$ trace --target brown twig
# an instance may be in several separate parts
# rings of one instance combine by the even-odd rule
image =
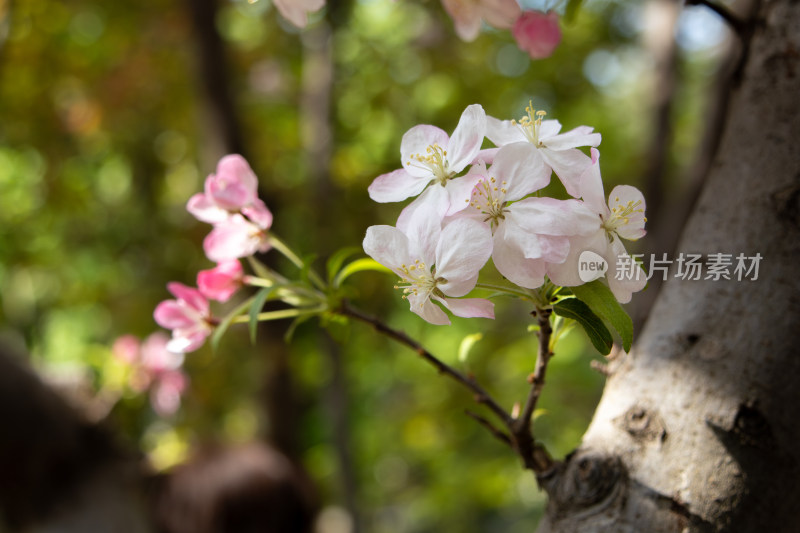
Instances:
[[[465,410],[465,414],[466,414],[475,420],[490,432],[494,436],[503,443],[513,448],[513,444],[511,438],[505,433],[494,425],[487,419],[469,410]]]
[[[363,313],[345,303],[338,310],[339,314],[350,317],[370,325],[377,331],[405,345],[413,350],[421,357],[437,369],[439,373],[447,376],[464,386],[474,393],[475,401],[486,406],[508,427],[514,420],[507,411],[473,378],[465,375],[442,361],[428,351],[418,342],[403,332],[390,327],[377,318]]]

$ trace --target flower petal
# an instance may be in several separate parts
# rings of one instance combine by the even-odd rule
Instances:
[[[529,194],[546,186],[550,181],[551,171],[549,167],[545,165],[539,150],[529,142],[518,142],[503,146],[498,152],[490,169],[489,174],[501,182],[506,190],[505,195],[506,200],[511,201],[519,200]]]
[[[411,175],[419,178],[424,177],[431,179],[434,177],[430,169],[418,161],[414,156],[426,157],[428,146],[437,145],[443,149],[448,146],[449,138],[446,132],[437,127],[429,125],[417,125],[408,130],[403,136],[401,143],[401,159],[402,167]]]
[[[422,177],[413,175],[404,169],[399,169],[392,172],[378,176],[368,187],[369,196],[374,201],[382,203],[402,201],[410,197],[419,195],[430,182],[431,176],[429,173]]]
[[[228,211],[218,206],[205,193],[197,193],[190,198],[186,206],[187,211],[201,221],[214,224],[225,220],[231,215]]]
[[[461,171],[474,160],[483,142],[486,129],[486,116],[482,107],[478,104],[472,104],[465,109],[447,145],[447,156],[450,171],[457,173]]]
[[[490,139],[496,146],[501,147],[507,144],[518,142],[527,142],[527,139],[521,129],[510,120],[501,121],[498,119],[487,115],[486,120],[486,137]]]
[[[646,204],[643,195],[637,188],[626,185],[621,185],[614,188],[609,195],[609,208],[613,209],[616,208],[632,212],[625,217],[626,222],[618,226],[616,230],[617,234],[621,237],[630,240],[636,240],[644,236],[647,232],[644,228],[645,222],[645,212]]]
[[[183,302],[203,316],[209,315],[209,304],[207,299],[201,294],[199,290],[185,285],[178,282],[171,282],[167,284],[168,290],[177,298],[179,302]]]
[[[545,197],[539,198],[527,198],[511,205],[506,214],[507,223],[518,226],[526,231],[538,234],[570,236],[579,235],[587,235],[597,230],[600,226],[601,221],[598,215],[590,210],[583,202],[576,200],[561,200]]]
[[[492,240],[491,231],[488,226],[469,218],[455,217],[444,226],[436,250],[436,277],[444,277],[447,281],[438,285],[444,294],[455,297],[462,296],[471,290],[477,281],[477,274],[492,254]]]
[[[586,126],[580,126],[561,134],[546,138],[540,137],[544,145],[548,148],[559,151],[579,147],[586,146],[597,147],[601,142],[601,133],[593,133],[593,128]]]
[[[456,316],[467,318],[477,317],[494,319],[494,304],[490,301],[486,299],[476,298],[456,299],[452,298],[444,298],[434,297],[434,299],[440,302]]]
[[[526,259],[521,249],[516,246],[513,240],[506,239],[504,224],[495,232],[492,258],[496,268],[506,278],[517,285],[528,288],[536,288],[544,284],[545,268],[545,262],[540,259]]]
[[[220,262],[249,256],[259,252],[267,251],[270,247],[269,241],[265,232],[260,228],[237,214],[225,221],[216,225],[204,240],[203,246],[207,257],[214,262]]]
[[[541,152],[546,164],[550,166],[559,178],[562,183],[569,194],[576,198],[580,197],[580,183],[582,174],[592,165],[592,160],[585,154],[576,148],[566,150],[558,151],[543,147]]]
[[[599,160],[600,154],[598,150],[591,148],[591,165],[582,174],[579,179],[580,189],[580,196],[591,210],[600,215],[607,217],[609,213],[606,203],[602,179],[600,171]]]
[[[608,254],[609,245],[606,233],[603,229],[598,229],[595,233],[584,237],[576,237],[570,238],[570,247],[569,252],[565,260],[561,263],[547,263],[547,273],[550,278],[555,284],[563,286],[578,286],[584,283],[581,279],[579,273],[579,259],[581,254],[585,251],[592,251],[604,258],[608,260]]]
[[[410,306],[411,311],[417,314],[429,323],[436,325],[448,325],[451,323],[445,312],[431,301],[428,295],[416,294],[411,293],[407,296]]]
[[[605,257],[609,264],[609,269],[607,273],[607,279],[610,289],[619,303],[626,303],[631,300],[633,292],[637,292],[643,289],[647,283],[647,276],[639,265],[635,265],[635,275],[617,277],[617,266],[619,262],[627,259],[629,265],[631,260],[619,238],[615,236],[611,244]]]
[[[176,300],[165,300],[158,304],[154,311],[154,319],[160,326],[169,329],[184,328],[192,326],[197,318],[188,313],[186,307],[181,305]]]
[[[260,228],[264,230],[268,229],[271,227],[273,220],[273,216],[270,210],[266,206],[264,202],[260,199],[256,197],[250,205],[242,208],[241,212]]]
[[[362,244],[365,253],[381,264],[396,271],[402,278],[402,274],[398,271],[401,265],[413,263],[413,259],[409,252],[409,246],[408,237],[401,231],[394,227],[385,225],[369,226]]]

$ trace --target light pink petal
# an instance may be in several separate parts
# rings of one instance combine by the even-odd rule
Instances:
[[[409,252],[409,246],[408,237],[402,232],[395,227],[383,225],[373,226],[368,228],[362,244],[365,253],[381,264],[396,271],[402,278],[403,274],[398,270],[403,265],[413,264],[414,259]]]
[[[159,303],[155,309],[154,314],[155,321],[162,327],[169,329],[183,328],[192,326],[195,322],[196,317],[188,312],[187,307],[180,305],[176,300],[167,300]]]
[[[473,41],[479,34],[481,26],[481,15],[478,4],[473,1],[465,0],[442,0],[443,6],[454,22],[454,26],[457,34],[462,40],[469,42]]]
[[[225,155],[218,163],[217,168],[216,178],[230,184],[236,184],[250,193],[254,198],[257,193],[258,179],[249,164],[241,155],[235,154]]]
[[[521,14],[521,9],[516,0],[482,0],[481,3],[482,10],[481,11],[482,18],[490,25],[499,29],[507,29],[511,27]]]
[[[497,153],[500,148],[491,148],[483,149],[479,150],[474,159],[472,164],[477,164],[478,162],[482,162],[486,164],[492,164]]]
[[[266,206],[264,202],[256,197],[250,205],[242,208],[241,212],[257,226],[265,231],[271,227],[273,220],[273,216],[270,210]]]
[[[190,307],[203,316],[207,316],[209,313],[209,305],[208,301],[199,290],[185,285],[178,282],[171,282],[167,284],[168,290],[180,301],[184,302]]]
[[[517,247],[513,241],[505,238],[505,228],[502,224],[495,234],[492,258],[496,268],[503,276],[516,285],[527,288],[537,288],[543,284],[545,273],[545,264],[543,260],[535,259],[526,259],[521,249]]]
[[[420,178],[426,177],[430,179],[434,176],[429,168],[413,156],[419,156],[424,157],[428,155],[427,148],[433,145],[437,145],[445,150],[448,145],[449,138],[446,132],[437,127],[429,125],[419,125],[411,128],[404,134],[401,143],[401,160],[403,169],[413,176]]]
[[[432,303],[427,295],[419,294],[409,294],[407,298],[410,304],[410,310],[418,315],[428,322],[435,325],[448,325],[451,323],[448,317],[444,311],[436,305]]]
[[[450,199],[446,189],[438,184],[434,184],[426,190],[403,210],[397,220],[397,228],[407,235],[411,243],[409,249],[410,253],[419,253],[426,264],[433,264],[435,257],[435,249],[438,242],[441,229],[441,223],[450,206]]]
[[[220,263],[213,269],[200,271],[197,276],[198,289],[207,298],[222,302],[227,301],[242,285],[243,270],[239,260],[232,260]]]
[[[164,332],[156,332],[147,337],[142,344],[142,365],[147,372],[154,374],[176,369],[182,365],[184,359],[183,354],[172,353],[166,349],[170,339]]]
[[[492,141],[496,146],[501,147],[507,144],[518,142],[527,142],[527,138],[520,128],[509,120],[500,121],[500,120],[490,116],[486,116],[486,137]]]
[[[505,221],[500,224],[497,231],[495,232],[495,236],[499,234],[504,235],[504,241],[509,245],[520,252],[523,258],[531,258],[536,259],[542,257],[542,249],[539,238],[536,232],[528,231],[521,228],[515,219],[509,216],[507,216]],[[513,215],[510,211],[508,215]]]
[[[645,222],[645,211],[646,205],[645,200],[641,192],[634,187],[626,185],[621,185],[614,188],[609,195],[609,207],[612,209],[616,207],[630,210],[631,214],[627,218],[627,223],[617,227],[616,232],[621,237],[630,240],[636,240],[644,236],[647,232],[644,228]]]
[[[548,120],[543,120],[539,129],[539,137],[540,141],[545,141],[550,138],[558,134],[562,127],[559,121],[554,119]]]
[[[270,248],[268,237],[264,231],[239,215],[235,215],[228,220],[215,226],[211,233],[205,238],[203,245],[206,255],[211,261],[218,262],[235,259],[252,255],[259,251],[264,252]]]
[[[609,287],[617,300],[621,303],[626,303],[631,300],[633,292],[637,292],[643,289],[647,283],[647,277],[643,270],[637,264],[638,275],[623,276],[623,279],[616,279],[617,263],[624,258],[629,257],[620,239],[615,236],[604,257],[609,262],[609,268],[606,275]]]
[[[478,298],[459,299],[434,297],[434,299],[440,302],[455,315],[460,317],[469,318],[476,317],[494,319],[494,304],[489,300]]]
[[[537,198],[533,197],[522,200],[511,205],[506,216],[508,222],[517,226],[529,232],[540,234],[569,236],[580,235],[587,235],[597,230],[601,223],[600,217],[586,206],[583,202],[576,200],[561,200],[545,197]]]
[[[550,166],[559,178],[562,183],[569,194],[576,198],[580,197],[581,192],[580,188],[581,176],[592,164],[592,159],[576,148],[567,150],[559,151],[551,150],[547,148],[542,148],[541,152],[546,164]]]
[[[494,177],[500,183],[499,187],[506,189],[505,198],[509,201],[516,201],[546,186],[550,181],[551,171],[549,167],[545,165],[539,150],[530,143],[526,142],[521,142],[504,145],[498,152],[493,164],[489,171],[490,176]]]
[[[481,180],[486,178],[485,167],[483,169],[475,172],[471,172],[461,177],[449,180],[445,187],[447,193],[449,198],[449,208],[446,214],[448,216],[453,215],[468,207],[475,187]]]
[[[520,49],[525,51],[534,59],[540,59],[550,57],[562,38],[558,22],[558,16],[556,12],[543,13],[535,11],[526,11],[516,21],[512,29],[512,33]]]
[[[230,215],[230,213],[216,204],[204,193],[197,193],[190,198],[186,206],[187,211],[201,221],[214,224],[226,220]]]
[[[600,169],[599,160],[600,154],[598,150],[591,148],[591,165],[582,174],[579,179],[580,189],[580,196],[591,210],[604,217],[608,217],[609,211],[606,205],[606,201]]]
[[[570,241],[568,237],[562,236],[539,235],[539,242],[541,249],[542,258],[549,263],[563,263],[567,258],[570,248]]]
[[[474,160],[483,142],[486,129],[486,116],[482,107],[478,104],[474,104],[467,107],[461,116],[459,121],[447,146],[447,158],[449,162],[449,169],[456,173],[460,172]]]
[[[179,353],[188,353],[196,350],[204,344],[206,338],[210,335],[211,331],[207,325],[201,324],[197,324],[191,327],[173,330],[173,336],[167,345],[167,349],[172,352]]]
[[[564,262],[556,264],[552,263],[547,263],[547,273],[550,278],[556,285],[567,286],[576,286],[584,284],[579,275],[579,259],[581,254],[585,251],[592,251],[607,259],[609,245],[605,230],[598,229],[597,233],[587,236],[570,238],[570,247],[569,252]]]
[[[562,134],[549,137],[543,137],[540,133],[540,138],[546,147],[556,151],[585,146],[597,147],[601,141],[601,133],[593,133],[593,128],[586,126],[580,126]]]
[[[378,176],[371,184],[368,188],[369,195],[372,200],[381,203],[402,201],[407,198],[419,195],[429,183],[432,177],[429,173],[422,177],[413,175],[404,169],[399,169],[392,172]]]
[[[438,285],[444,294],[455,297],[462,296],[474,288],[478,273],[491,256],[492,250],[492,240],[491,231],[487,226],[469,218],[463,218],[455,217],[444,226],[436,250],[436,277],[444,277],[447,281]]]
[[[128,364],[132,364],[139,358],[140,346],[140,341],[136,336],[128,334],[121,336],[114,341],[112,348],[112,353],[114,357],[123,362]]]

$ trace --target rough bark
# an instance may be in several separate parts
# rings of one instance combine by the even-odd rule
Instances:
[[[551,498],[540,532],[570,532],[797,531],[796,502],[800,500],[800,411],[800,363],[794,338],[800,322],[800,164],[796,142],[800,135],[798,100],[800,92],[800,4],[796,0],[763,1],[756,16],[752,41],[740,82],[732,97],[720,149],[698,203],[677,250],[697,254],[725,253],[763,256],[757,281],[686,281],[672,278],[665,283],[644,330],[631,353],[615,364],[594,418],[579,449],[566,460],[557,474],[542,481]]]

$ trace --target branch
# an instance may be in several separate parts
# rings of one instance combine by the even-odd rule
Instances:
[[[473,377],[465,375],[442,361],[428,351],[419,343],[403,332],[392,328],[375,317],[367,315],[343,302],[338,313],[344,316],[350,317],[370,325],[377,331],[412,349],[421,357],[437,369],[440,374],[444,374],[462,385],[474,393],[476,402],[487,406],[506,426],[510,427],[514,420],[510,415],[481,385],[477,383]]]
[[[505,444],[513,448],[513,443],[511,439],[508,435],[498,428],[485,418],[469,410],[465,410],[465,414],[474,419],[491,433],[499,440]]]

